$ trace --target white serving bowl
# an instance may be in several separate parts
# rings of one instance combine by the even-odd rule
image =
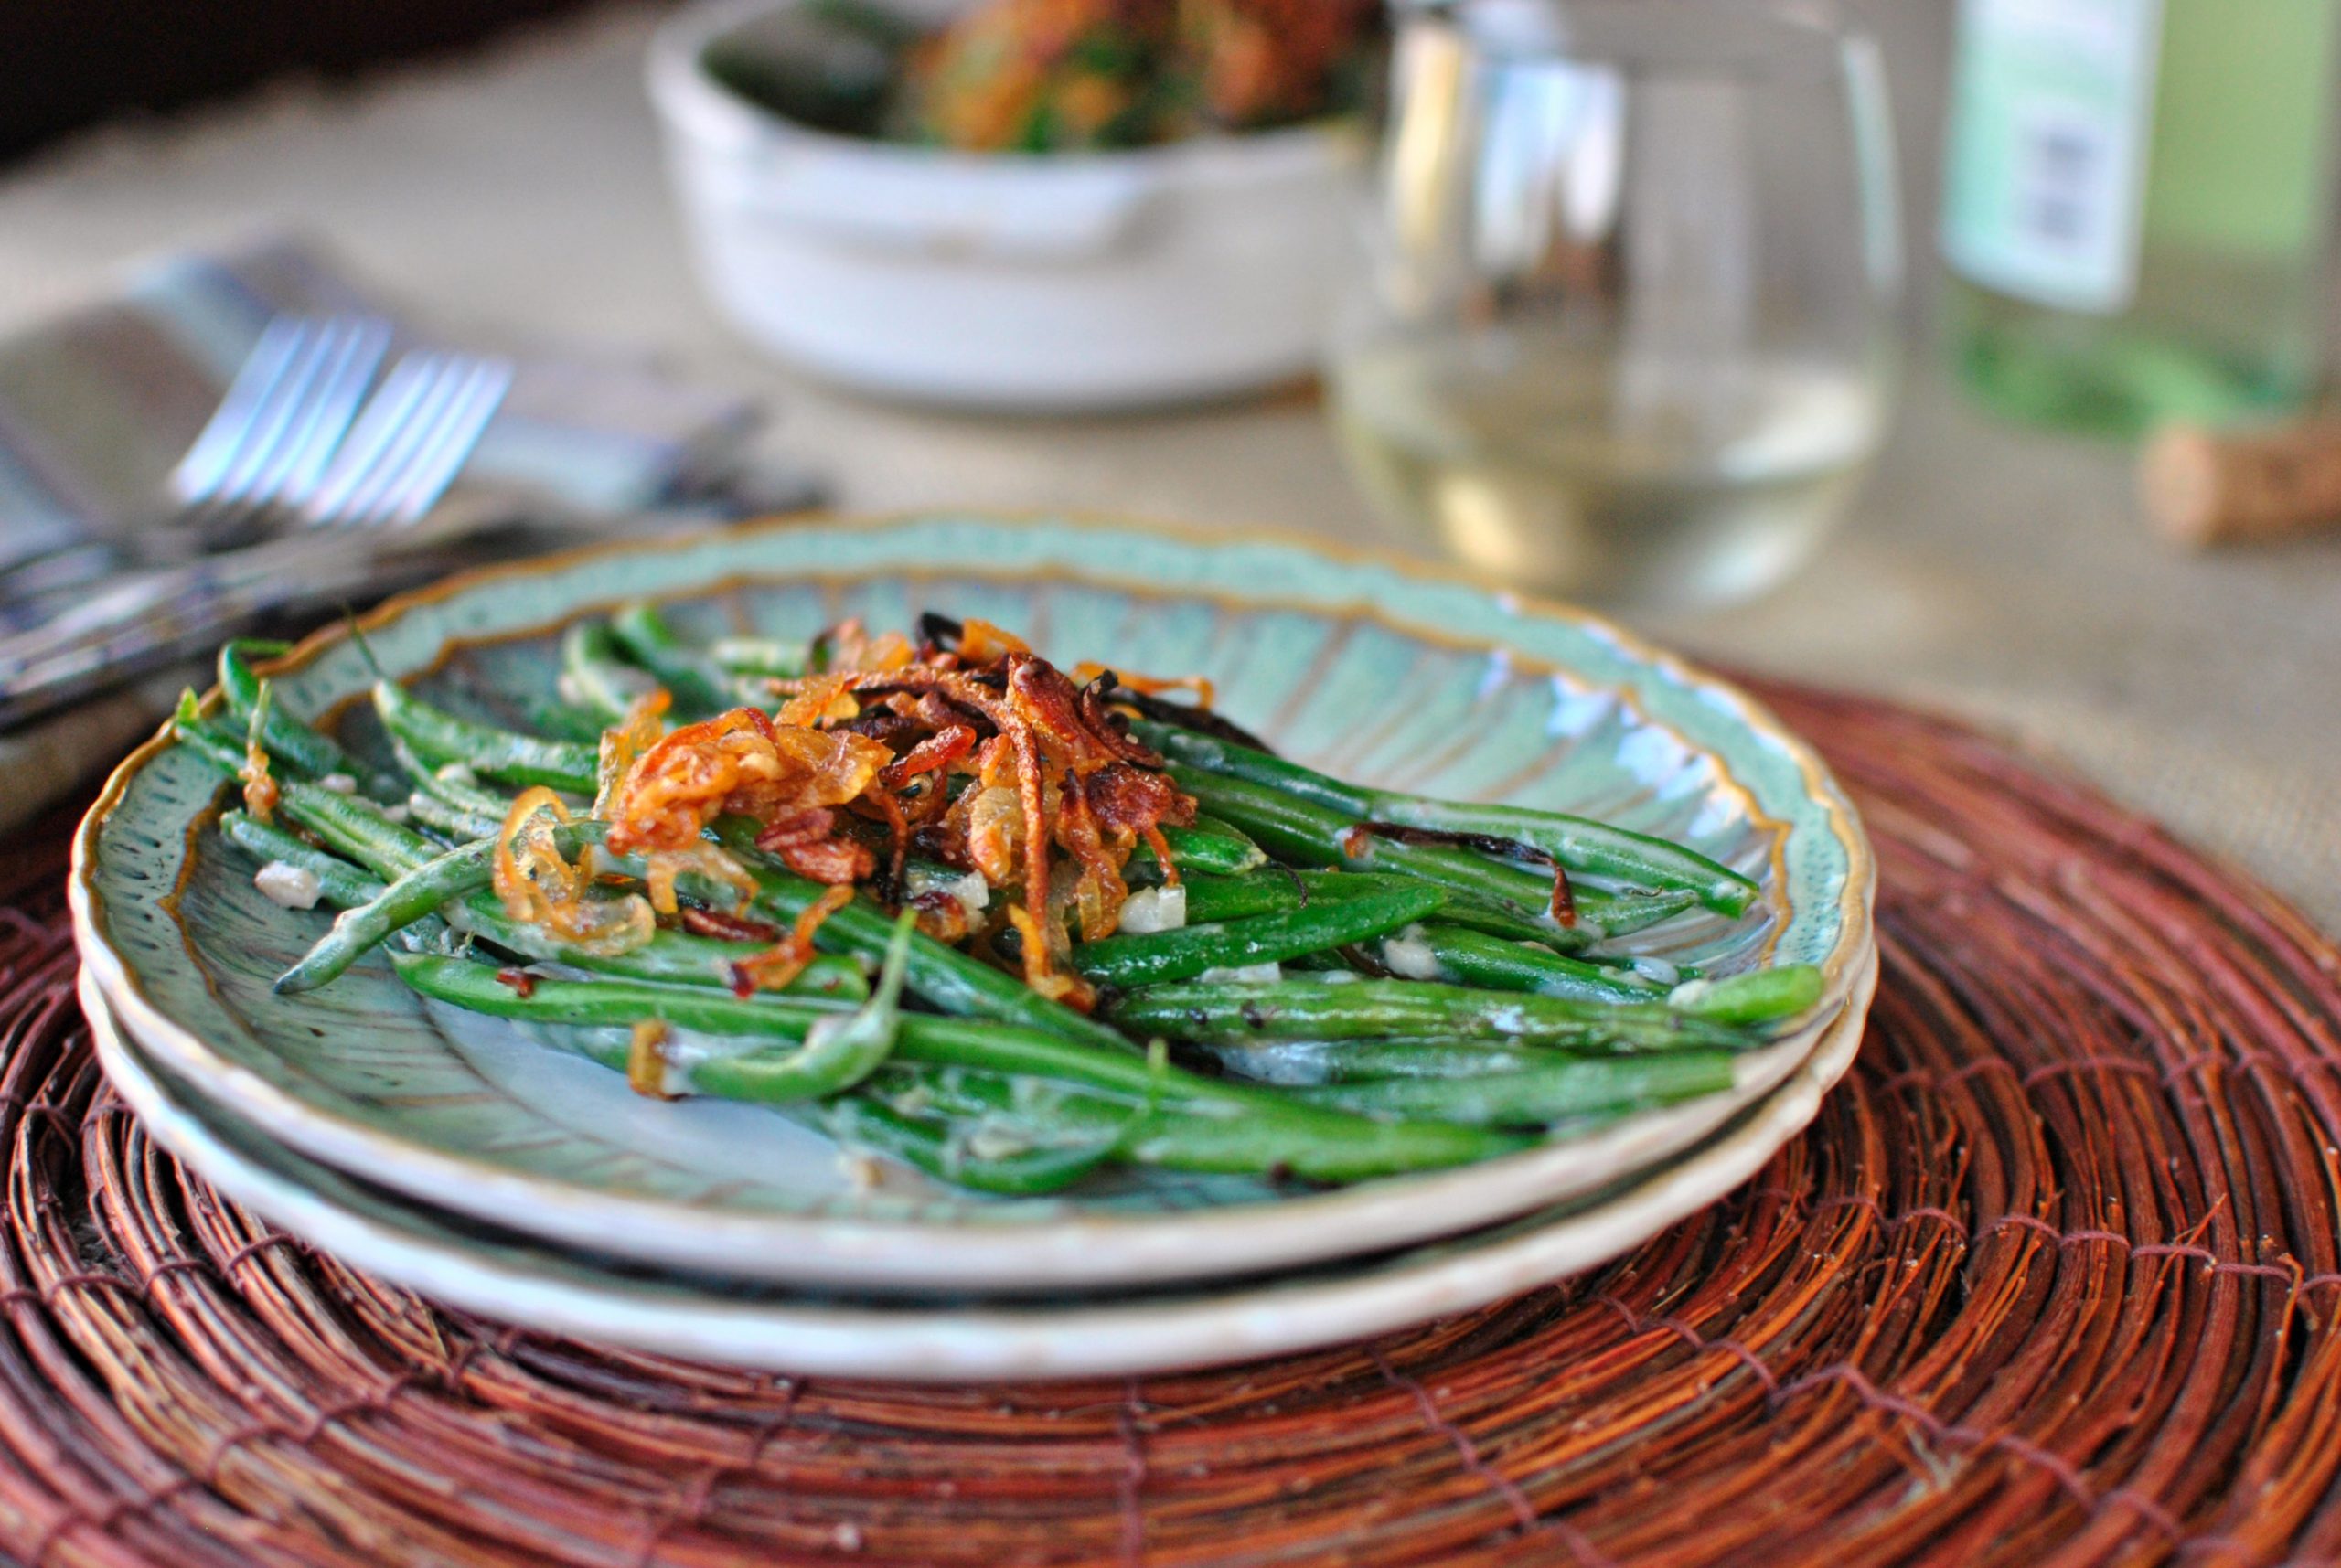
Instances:
[[[1123,408],[1233,394],[1309,371],[1320,357],[1336,270],[1346,263],[1362,140],[1347,123],[1193,140],[1129,152],[1077,155],[967,154],[845,137],[802,126],[733,92],[703,65],[710,42],[772,27],[798,0],[711,0],[686,7],[658,31],[647,72],[701,280],[718,309],[748,337],[816,373],[869,391],[957,404],[1025,411]]]

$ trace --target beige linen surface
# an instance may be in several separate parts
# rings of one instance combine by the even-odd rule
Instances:
[[[288,220],[328,236],[369,277],[438,321],[659,350],[722,384],[778,394],[784,414],[770,441],[831,471],[841,505],[884,509],[929,504],[1102,508],[1214,524],[1267,523],[1365,543],[1386,542],[1344,481],[1316,409],[1299,399],[1172,415],[1087,421],[978,419],[877,405],[800,382],[732,342],[695,295],[664,188],[637,68],[647,24],[616,15],[540,35],[489,56],[399,76],[351,98],[292,91],[182,125],[111,133],[0,176],[0,322],[84,298],[104,268],[135,255]],[[1989,422],[1941,385],[1920,347],[1897,434],[1853,518],[1823,559],[1769,600],[1726,613],[1645,620],[1644,629],[1711,659],[1905,697],[1977,719],[2070,763],[2198,843],[2233,856],[2341,931],[2341,539],[2198,560],[2151,544],[2134,512],[2126,453]],[[1940,26],[1916,6],[1879,4],[1901,98],[1922,286],[1929,130],[1939,96]]]

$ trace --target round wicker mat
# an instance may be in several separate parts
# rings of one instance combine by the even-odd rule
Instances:
[[[0,1015],[9,1225],[0,1262],[0,1555],[38,1564],[1172,1563],[2310,1563],[2341,1554],[2340,955],[2279,903],[2080,789],[2044,777],[1962,730],[1866,701],[1773,688],[1784,718],[1822,741],[1863,806],[1881,853],[1884,977],[1862,1061],[1812,1127],[1745,1189],[1593,1276],[1379,1342],[1241,1369],[1107,1383],[952,1391],[755,1377],[553,1340],[444,1311],[347,1271],[216,1199],[147,1141],[103,1090],[71,998],[54,837],[0,857]]]

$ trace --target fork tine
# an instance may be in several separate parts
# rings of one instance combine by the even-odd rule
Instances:
[[[361,483],[353,486],[331,521],[339,526],[362,526],[374,520],[386,496],[394,492],[433,439],[460,396],[470,361],[468,357],[452,354],[434,355],[431,381]]]
[[[315,395],[301,412],[285,445],[253,486],[257,495],[277,504],[297,505],[320,477],[337,445],[347,432],[387,352],[392,333],[389,324],[377,318],[338,318],[327,327],[332,346]]]
[[[350,496],[369,477],[434,379],[439,355],[412,348],[401,356],[357,417],[356,424],[302,506],[303,517],[311,526],[330,525],[347,509]]]
[[[510,387],[516,371],[509,361],[491,358],[470,361],[463,382],[426,446],[418,453],[397,487],[380,500],[368,521],[407,525],[421,519],[445,492],[478,443]]]
[[[283,445],[300,415],[325,365],[329,346],[326,323],[312,320],[303,323],[306,330],[283,377],[271,389],[234,461],[229,466],[218,492],[218,499],[231,503],[246,503],[258,497],[257,482]]]
[[[257,414],[306,335],[306,324],[296,318],[279,316],[270,321],[235,374],[218,408],[166,482],[169,495],[183,505],[193,505],[215,493],[225,472],[237,454]]]

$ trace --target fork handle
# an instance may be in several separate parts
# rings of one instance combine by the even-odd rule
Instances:
[[[168,659],[205,651],[227,631],[256,615],[304,601],[325,599],[364,586],[375,573],[373,540],[363,533],[324,532],[276,539],[183,565],[142,572],[116,581],[97,596],[44,626],[0,639],[0,730],[48,711]]]

